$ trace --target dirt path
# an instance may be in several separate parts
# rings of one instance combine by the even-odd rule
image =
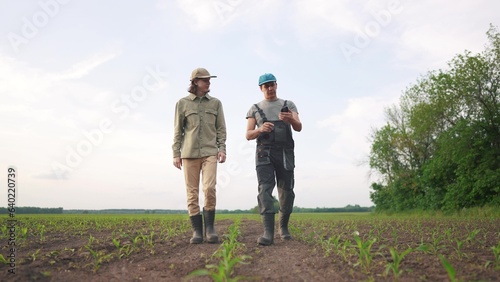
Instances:
[[[216,252],[221,244],[209,244],[205,243],[196,245],[189,244],[190,232],[169,241],[156,242],[153,255],[145,250],[131,255],[125,259],[115,259],[103,264],[94,274],[89,267],[82,267],[81,258],[61,255],[55,260],[40,259],[19,265],[15,275],[5,276],[5,270],[0,276],[2,282],[6,277],[10,281],[181,281],[191,272],[198,269],[204,269],[206,264],[217,263],[211,256]],[[263,231],[261,223],[257,221],[244,219],[240,224],[241,235],[237,240],[245,245],[241,253],[252,257],[244,264],[239,264],[236,268],[234,276],[244,276],[245,280],[260,281],[343,281],[332,268],[330,263],[321,256],[312,252],[307,245],[294,240],[283,241],[276,235],[275,244],[267,247],[258,245],[256,241]],[[228,231],[228,226],[234,223],[229,220],[221,220],[216,222],[216,229],[220,236]],[[72,239],[63,242],[58,242],[52,246],[48,245],[44,246],[44,254],[51,248],[55,250],[72,246]],[[188,281],[213,281],[208,277],[196,277]],[[80,266],[75,266],[78,259]],[[110,246],[110,252],[114,249]]]
[[[263,230],[260,222],[249,220],[243,220],[240,225],[241,235],[237,240],[245,245],[244,254],[252,257],[246,261],[247,263],[237,265],[234,275],[247,277],[243,280],[262,281],[343,281],[332,269],[330,263],[320,255],[313,254],[307,245],[293,240],[283,241],[276,236],[274,245],[268,246],[261,246],[257,244],[257,238],[262,235]],[[198,269],[202,270],[221,244],[209,244],[205,243],[197,245],[189,244],[189,237],[176,239],[171,245],[158,248],[164,254],[145,258],[136,258],[132,261],[115,263],[99,270],[99,274],[90,278],[96,281],[180,281],[189,273]],[[217,222],[217,230],[220,235],[226,232],[232,222],[227,220]],[[196,277],[188,281],[213,281],[207,277]],[[61,281],[66,281],[65,275],[61,275]],[[67,278],[71,278],[71,274]]]
[[[241,229],[243,236],[239,241],[245,244],[247,251],[245,253],[251,256],[250,263],[246,265],[242,265],[237,268],[236,274],[248,277],[254,277],[261,281],[339,281],[343,280],[333,271],[330,264],[320,255],[316,254],[306,245],[293,240],[286,241],[279,239],[279,236],[275,236],[274,244],[270,246],[261,246],[256,243],[258,237],[262,235],[263,228],[261,223],[254,221],[247,220],[242,222]]]

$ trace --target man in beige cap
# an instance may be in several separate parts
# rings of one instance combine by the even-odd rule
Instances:
[[[173,154],[173,165],[180,170],[183,165],[187,194],[188,212],[193,230],[193,236],[190,240],[191,245],[202,243],[204,236],[208,243],[218,243],[218,236],[214,227],[216,200],[216,184],[217,162],[224,163],[226,159],[226,128],[222,104],[218,99],[209,95],[211,78],[216,78],[203,68],[197,68],[191,73],[190,85],[188,89],[189,95],[179,100],[176,105],[175,112]],[[200,172],[202,176],[202,185],[205,198],[203,209],[203,217],[200,211],[199,200],[199,194]],[[205,227],[203,232],[203,222]]]

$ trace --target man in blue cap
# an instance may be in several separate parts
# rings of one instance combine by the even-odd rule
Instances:
[[[267,246],[273,244],[274,240],[275,211],[272,193],[275,185],[278,189],[279,205],[279,215],[280,237],[285,240],[292,239],[288,229],[288,222],[293,209],[295,195],[293,190],[294,186],[294,169],[295,165],[294,154],[294,141],[292,137],[292,130],[300,132],[302,128],[302,124],[299,118],[296,105],[291,101],[278,98],[276,94],[277,86],[277,80],[273,74],[265,73],[259,77],[259,87],[264,95],[264,99],[251,107],[247,114],[247,127],[246,136],[247,140],[257,139],[256,152],[256,169],[258,180],[258,205],[264,228],[264,235],[258,238],[258,244]]]

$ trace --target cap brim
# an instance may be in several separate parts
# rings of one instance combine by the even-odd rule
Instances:
[[[272,80],[267,80],[260,83],[259,82],[259,86],[260,86],[266,83],[271,82],[276,82],[276,80],[270,79]]]
[[[217,76],[197,76],[199,77],[194,77],[197,78],[217,78]]]

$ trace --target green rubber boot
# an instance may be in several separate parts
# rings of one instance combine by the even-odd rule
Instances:
[[[191,224],[194,232],[193,231],[193,236],[190,240],[190,244],[199,244],[203,242],[203,236],[202,232],[203,226],[202,216],[200,213],[199,215],[191,216],[190,217]]]
[[[210,243],[218,243],[219,238],[214,227],[215,215],[215,210],[211,211],[203,210],[203,214],[205,229],[205,237],[207,242]]]
[[[290,214],[284,214],[280,212],[279,215],[280,236],[282,240],[288,240],[292,239],[288,229],[288,225],[290,216]]]
[[[259,237],[257,242],[261,245],[268,246],[272,244],[273,244],[274,238],[275,215],[276,214],[263,214],[262,217],[263,224],[264,228],[264,232],[263,236]]]

